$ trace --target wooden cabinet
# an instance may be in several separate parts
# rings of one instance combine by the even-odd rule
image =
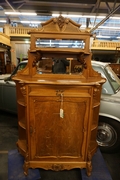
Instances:
[[[4,58],[5,54],[4,56],[5,52],[0,52],[0,74],[5,74],[6,70],[5,69],[5,56]]]
[[[101,91],[102,85],[105,81],[105,79],[101,78],[101,75],[94,71],[91,66],[91,54],[89,48],[89,42],[91,34],[85,30],[86,31],[81,31],[78,24],[75,23],[69,19],[64,18],[60,16],[60,17],[52,19],[43,24],[43,28],[36,30],[30,32],[31,36],[31,45],[28,54],[28,64],[25,69],[18,72],[12,79],[16,82],[18,113],[19,137],[17,142],[18,150],[24,157],[24,173],[27,174],[29,168],[42,168],[47,170],[49,169],[57,171],[66,169],[69,170],[73,168],[86,168],[88,176],[91,176],[92,166],[91,162],[93,154],[96,152],[97,146],[96,138],[97,132],[99,111]],[[65,58],[69,60],[69,66],[65,74],[52,74],[52,59],[58,59]],[[71,43],[76,44],[75,47],[60,47],[59,45],[62,40],[62,44],[67,43]],[[58,45],[55,47],[48,47],[47,43],[53,41]],[[49,68],[46,68],[45,61],[49,64]],[[78,42],[79,46],[76,46]]]
[[[8,52],[0,52],[0,74],[11,73],[11,62],[8,56]]]

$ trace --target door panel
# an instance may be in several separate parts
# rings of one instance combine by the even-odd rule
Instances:
[[[62,107],[64,114],[63,118],[60,117],[61,101],[57,99],[59,98],[57,97],[30,97],[30,118],[31,116],[30,123],[30,127],[32,127],[34,133],[32,133],[31,138],[31,155],[33,159],[38,159],[47,157],[51,158],[55,158],[59,159],[71,157],[76,158],[84,158],[85,148],[87,142],[87,138],[86,134],[88,127],[88,122],[87,124],[88,119],[90,98],[83,97],[81,98],[74,98],[76,97],[70,98],[64,98],[63,102]]]

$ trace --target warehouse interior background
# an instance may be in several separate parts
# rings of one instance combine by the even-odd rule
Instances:
[[[14,1],[6,0],[1,0],[0,3],[0,24],[2,27],[2,24],[7,23],[11,24],[13,26],[21,26],[40,27],[42,23],[48,20],[52,17],[56,17],[60,14],[64,16],[66,16],[70,18],[76,22],[82,25],[81,28],[90,28],[91,33],[96,37],[99,39],[103,39],[110,40],[119,41],[120,37],[120,0],[90,0],[92,1],[84,0],[78,0],[80,1],[75,0],[74,2],[71,0],[61,0],[51,1],[47,0],[43,1],[39,0],[40,1],[24,0],[12,0]]]
[[[116,42],[120,43],[120,0],[73,0],[75,1],[69,0],[47,0],[43,1],[39,0],[0,0],[0,32],[4,34],[4,26],[7,25],[17,28],[18,27],[24,27],[37,28],[41,27],[41,23],[45,22],[53,17],[56,17],[60,15],[67,17],[79,24],[81,24],[81,29],[89,28],[94,38],[100,40],[104,41]],[[11,46],[0,43],[0,50],[2,55],[5,48],[6,59],[9,64],[9,59],[14,63],[18,62],[16,58],[27,58],[27,52],[30,44],[28,36],[15,36],[10,36]],[[4,139],[9,142],[0,147],[4,149],[1,150],[8,150],[8,145],[11,139],[11,143],[9,149],[16,148],[15,142],[17,141],[17,126],[16,122],[17,118],[8,114],[4,114],[6,115],[1,123],[2,134],[1,137],[4,136],[3,141],[1,139],[1,146],[3,144]],[[112,154],[114,155],[106,154],[102,154],[105,159],[106,163],[111,174],[114,180],[118,180],[120,176],[119,171],[119,165],[120,165],[119,161],[120,153],[118,154]],[[99,56],[100,61],[109,61],[114,58],[115,52],[112,48],[107,50],[103,47],[99,49],[92,50],[93,58],[97,58]],[[7,165],[7,154],[1,155],[0,153],[2,162],[3,158]],[[2,174],[3,172],[6,178],[6,175],[7,168],[1,168]],[[41,172],[41,177],[42,175],[43,179],[47,172]],[[5,119],[10,118],[8,124],[6,125]],[[11,69],[6,72],[11,73]],[[2,112],[0,117],[3,118]],[[6,52],[7,52],[9,57],[8,58]],[[11,59],[9,58],[11,53]],[[12,127],[13,130],[11,130],[11,125]],[[4,165],[2,163],[1,167]],[[5,137],[8,135],[8,138]]]

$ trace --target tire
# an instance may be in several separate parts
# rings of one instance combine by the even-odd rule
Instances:
[[[112,119],[105,118],[101,118],[100,116],[99,121],[98,127],[97,138],[97,142],[99,146],[101,151],[104,153],[114,153],[118,151],[120,147],[120,123]]]

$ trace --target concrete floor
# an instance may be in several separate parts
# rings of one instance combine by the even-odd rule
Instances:
[[[0,180],[8,180],[8,151],[16,149],[16,142],[18,138],[18,134],[17,117],[16,115],[11,114],[3,112],[0,111]],[[80,171],[79,169],[75,169],[68,171],[55,172],[51,171],[47,171],[40,169],[41,180],[81,180],[81,176]],[[120,153],[110,154],[104,154],[102,153],[103,156],[109,171],[113,180],[120,180]]]

